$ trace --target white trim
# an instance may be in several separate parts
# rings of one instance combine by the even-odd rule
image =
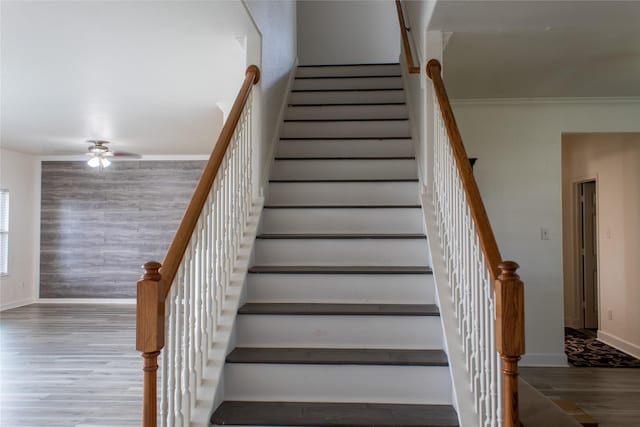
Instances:
[[[547,98],[542,97],[538,98],[489,98],[467,99],[451,99],[451,105],[511,105],[534,104],[631,104],[640,103],[640,97],[604,97],[600,98],[594,97],[561,97],[563,98],[549,97]]]
[[[563,353],[560,354],[556,353],[541,353],[537,354],[527,354],[523,355],[519,363],[519,366],[536,367],[540,366],[549,367],[564,367],[568,366],[567,356]]]
[[[597,339],[602,342],[628,354],[640,359],[640,345],[635,344],[614,335],[600,330],[598,330]]]
[[[438,238],[437,227],[430,195],[425,192],[421,198],[427,234],[427,240],[432,261],[432,267],[436,289],[436,298],[440,311],[443,333],[445,350],[448,356],[453,393],[452,400],[458,414],[460,427],[477,426],[477,415],[474,411],[474,401],[469,382],[464,353],[457,335],[457,320],[454,315],[455,309],[453,301],[446,296],[450,294],[443,251]]]
[[[140,157],[126,158],[117,158],[116,162],[127,161],[179,161],[208,160],[211,155],[199,154],[187,154],[185,155],[141,155]],[[68,154],[70,155],[52,155],[38,156],[37,158],[39,162],[46,161],[86,161],[86,157],[81,153],[77,155]]]
[[[263,189],[265,197],[268,190],[268,181],[272,164],[274,160],[276,150],[284,124],[284,120],[288,109],[290,97],[297,71],[298,63],[298,58],[296,57],[290,70],[284,94],[283,101],[280,108],[276,123],[278,123],[268,149],[265,159],[266,163],[263,167],[263,175],[260,182]]]
[[[0,305],[0,312],[3,311],[23,306],[32,304],[35,302],[34,298],[26,298],[24,299],[5,304]]]
[[[118,299],[114,298],[39,298],[34,302],[42,304],[136,304],[136,298],[122,298]]]

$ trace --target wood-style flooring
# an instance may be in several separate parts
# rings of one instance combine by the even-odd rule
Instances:
[[[140,426],[142,381],[142,359],[135,350],[135,305],[37,304],[0,312],[0,427],[134,426]],[[550,398],[571,400],[597,420],[601,427],[640,427],[640,369],[572,368],[521,368],[522,377]]]
[[[640,427],[640,369],[608,368],[582,368],[572,367],[546,368],[520,368],[521,376],[534,387],[549,398],[569,400],[575,403],[599,423],[599,427]]]
[[[35,304],[0,312],[0,427],[139,426],[141,418],[142,359],[135,349],[135,305]]]

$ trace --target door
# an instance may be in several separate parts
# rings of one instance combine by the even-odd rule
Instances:
[[[594,329],[598,329],[598,305],[597,238],[597,206],[596,181],[589,181],[579,184],[580,204],[580,212],[581,246],[580,250],[581,260],[582,291],[583,299],[582,303],[583,307],[584,328]]]

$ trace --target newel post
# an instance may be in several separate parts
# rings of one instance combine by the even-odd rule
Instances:
[[[503,397],[503,426],[508,427],[520,427],[518,401],[518,361],[525,350],[524,333],[524,296],[523,283],[516,272],[520,265],[512,261],[504,261],[499,264],[500,274],[496,281],[496,307],[497,351],[501,354],[502,364]]]
[[[136,334],[136,349],[141,352],[144,360],[143,416],[142,421],[142,427],[157,427],[157,374],[158,366],[157,359],[164,344],[164,297],[162,277],[159,271],[161,264],[154,261],[144,263],[145,274],[137,283]]]

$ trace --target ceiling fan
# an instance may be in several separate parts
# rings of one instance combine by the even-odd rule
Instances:
[[[110,166],[111,162],[108,158],[112,157],[124,157],[139,158],[140,156],[136,154],[121,152],[114,152],[106,145],[111,142],[104,140],[86,140],[90,145],[86,154],[89,158],[87,162],[88,165],[93,168],[97,167],[104,168]]]

